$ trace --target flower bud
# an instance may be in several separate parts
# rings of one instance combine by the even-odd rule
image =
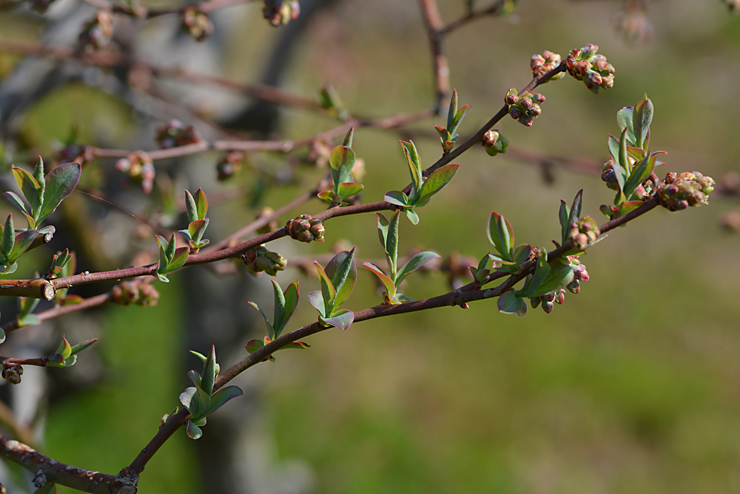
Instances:
[[[182,26],[196,41],[200,42],[204,40],[213,33],[214,29],[213,24],[207,15],[199,10],[196,6],[191,5],[184,9],[182,17]]]
[[[278,26],[286,24],[291,20],[296,20],[300,12],[300,6],[298,1],[280,0],[264,0],[263,15],[273,26]]]
[[[574,280],[566,286],[566,289],[571,292],[571,293],[576,294],[580,293],[580,283],[578,280]]]
[[[21,381],[21,377],[23,373],[23,369],[21,365],[17,363],[12,362],[8,363],[7,362],[3,364],[2,377],[4,379],[11,384],[19,384]]]
[[[164,149],[196,143],[201,141],[201,137],[192,125],[187,125],[176,119],[172,119],[158,126],[155,141],[159,144],[160,148]]]
[[[278,253],[270,251],[262,245],[258,247],[250,250],[242,255],[242,259],[247,267],[254,273],[264,272],[272,276],[276,275],[278,271],[283,271],[287,265],[287,260]]]
[[[554,303],[551,301],[543,301],[541,306],[544,311],[548,314],[551,313],[554,307]]]
[[[500,153],[504,153],[505,154],[509,144],[509,141],[498,130],[492,129],[485,133],[481,141],[481,143],[484,147],[487,153],[491,156],[495,156]]]
[[[286,227],[291,238],[307,243],[315,240],[323,243],[324,239],[325,229],[320,219],[314,219],[309,215],[301,215],[301,216],[288,221]]]

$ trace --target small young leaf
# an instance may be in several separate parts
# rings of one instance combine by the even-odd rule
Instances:
[[[547,276],[537,288],[525,296],[530,297],[538,297],[555,291],[565,287],[573,280],[574,276],[573,270],[568,266],[558,262],[552,267]]]
[[[635,107],[632,115],[633,123],[633,128],[636,139],[636,146],[642,148],[646,148],[645,144],[650,130],[650,126],[653,119],[654,111],[654,107],[651,100],[646,95],[646,99],[639,102]]]
[[[355,248],[353,248],[349,251],[343,251],[334,256],[327,265],[326,269],[326,273],[330,278],[332,284],[336,291],[336,295],[333,301],[333,307],[337,307],[346,301],[349,297],[353,289],[356,278],[356,268],[354,260]]]
[[[410,208],[405,208],[404,212],[409,220],[412,224],[416,225],[419,223],[420,219],[418,215],[414,210]]]
[[[408,196],[404,193],[400,191],[392,191],[385,194],[384,200],[389,203],[397,206],[404,207],[409,204],[409,200]]]
[[[450,104],[448,109],[447,122],[447,128],[452,129],[455,124],[455,118],[458,112],[458,94],[455,88],[453,91],[450,101]],[[450,132],[454,132],[451,129]]]
[[[347,310],[339,310],[334,313],[332,317],[328,318],[321,318],[324,322],[340,329],[345,330],[349,328],[354,320],[354,312]]]
[[[61,355],[63,359],[67,359],[72,353],[72,348],[68,341],[67,342],[66,338],[62,337],[62,341],[57,349],[55,353],[57,353]]]
[[[213,394],[213,388],[217,374],[217,363],[216,358],[215,347],[213,344],[211,350],[205,364],[201,381],[201,387],[205,393],[209,396]]]
[[[71,355],[74,355],[86,349],[99,340],[95,338],[93,339],[84,341],[73,346],[72,345],[71,351]]]
[[[412,191],[410,197],[410,202],[414,203],[418,200],[421,190],[423,177],[422,176],[422,169],[419,155],[412,141],[400,141],[406,157],[412,182]]]
[[[540,255],[537,260],[537,264],[534,272],[528,283],[527,283],[523,289],[515,294],[520,298],[535,296],[533,294],[537,291],[550,273],[551,267],[547,261],[547,257],[546,253]]]
[[[363,190],[364,185],[352,182],[342,182],[337,187],[337,194],[344,200],[348,199],[348,198],[357,194]]]
[[[624,107],[618,111],[617,116],[617,121],[620,131],[620,132],[626,133],[626,139],[629,145],[635,145],[635,134],[633,131],[633,115],[634,107],[628,106],[629,107]]]
[[[185,200],[186,212],[188,217],[188,221],[191,223],[196,221],[200,218],[198,216],[197,207],[195,201],[191,193],[186,189],[185,192]]]
[[[28,248],[36,237],[38,232],[35,230],[26,230],[16,235],[12,250],[10,254],[10,260],[14,261],[20,257]]]
[[[319,314],[323,317],[328,315],[326,309],[322,292],[319,290],[309,293],[308,298],[309,302],[312,306],[318,310]]]
[[[509,290],[503,294],[498,298],[497,305],[500,312],[506,314],[516,314],[521,317],[527,314],[527,307],[524,301],[516,295],[513,291]]]
[[[496,212],[492,212],[488,224],[487,233],[489,241],[492,243],[502,258],[508,261],[514,261],[512,256],[514,240],[515,238],[513,229],[508,221],[503,216]]]
[[[385,274],[383,270],[369,262],[366,262],[362,265],[376,275],[384,285],[389,296],[393,297],[395,295],[396,289],[395,285],[392,279]]]
[[[199,439],[202,435],[202,430],[197,426],[190,420],[188,420],[187,424],[187,428],[186,430],[187,434],[191,439],[195,440]]]
[[[251,354],[258,350],[264,346],[264,344],[263,340],[259,339],[253,339],[248,341],[245,347],[248,353]]]
[[[199,188],[194,197],[196,209],[197,220],[202,220],[206,219],[207,212],[208,208],[208,202],[205,194],[201,188]]]
[[[418,269],[423,265],[435,259],[441,259],[440,255],[434,252],[428,251],[415,254],[399,271],[395,281],[396,286],[400,286],[400,285],[410,273]]]
[[[570,213],[570,209],[565,201],[561,200],[559,211],[559,222],[561,226],[561,245],[567,241],[570,228],[569,219]]]
[[[648,179],[655,166],[655,155],[644,159],[636,166],[627,182],[624,186],[624,192],[627,201],[629,201],[636,197],[636,191],[643,182]]]
[[[18,195],[11,191],[6,191],[8,192],[3,192],[0,196],[2,199],[13,207],[17,209],[25,215],[29,216],[28,212],[25,205]]]
[[[318,262],[314,261],[320,281],[321,287],[321,293],[323,300],[323,306],[326,314],[332,314],[334,306],[334,301],[336,297],[336,290],[330,278]],[[318,309],[315,304],[311,303]]]
[[[3,258],[9,262],[12,262],[11,255],[15,242],[15,235],[12,214],[9,214],[7,218],[3,229],[2,242],[2,252]]]
[[[43,203],[40,213],[37,218],[39,223],[54,212],[62,201],[73,191],[79,181],[81,174],[81,166],[76,163],[67,163],[58,166],[51,171],[46,178],[46,187],[44,192]]]
[[[415,204],[420,207],[426,204],[432,196],[439,192],[453,177],[459,168],[460,165],[456,164],[449,164],[439,168],[432,173],[423,184],[419,200]]]
[[[221,389],[212,395],[211,399],[211,403],[210,407],[208,411],[209,414],[214,412],[224,405],[224,404],[232,399],[237,397],[243,395],[242,391],[239,387],[235,386],[228,386]]]
[[[386,240],[383,246],[387,261],[390,276],[393,278],[396,276],[397,269],[398,249],[399,235],[400,217],[401,211],[399,210],[395,212],[388,225]]]
[[[331,167],[334,184],[334,191],[338,194],[338,188],[339,184],[352,181],[351,176],[351,172],[355,163],[355,153],[351,148],[339,145],[335,147],[330,154],[329,162]]]
[[[31,213],[34,218],[37,218],[37,215],[41,207],[43,198],[42,195],[41,186],[33,176],[28,172],[20,167],[12,166],[12,171],[21,191],[31,207]]]

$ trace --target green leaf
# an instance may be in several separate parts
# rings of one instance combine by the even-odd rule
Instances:
[[[634,109],[631,105],[627,107],[624,107],[618,111],[617,116],[617,122],[619,126],[621,132],[625,133],[626,139],[629,145],[635,145],[636,141],[632,126],[633,126],[633,113]]]
[[[412,224],[416,225],[418,224],[420,220],[418,215],[413,209],[409,208],[404,208],[404,212],[409,220]]]
[[[263,340],[259,339],[250,339],[245,346],[245,347],[248,353],[251,354],[258,350],[264,346],[264,344]]]
[[[71,355],[74,355],[83,351],[89,347],[93,344],[99,340],[95,338],[93,339],[87,340],[72,346],[71,351]]]
[[[384,273],[382,269],[368,262],[366,262],[362,265],[376,275],[384,285],[389,296],[392,297],[396,294],[396,288],[395,284],[391,278]]]
[[[185,199],[186,211],[188,218],[188,220],[191,224],[199,219],[198,215],[197,208],[195,201],[191,193],[185,188]]]
[[[209,396],[213,394],[213,388],[217,375],[217,365],[215,349],[215,345],[213,344],[206,362],[201,380],[201,387],[205,393]]]
[[[655,156],[653,156],[644,158],[635,168],[632,174],[624,187],[624,193],[628,202],[637,196],[635,193],[637,189],[644,181],[648,179],[655,166]]]
[[[388,225],[386,240],[384,246],[384,250],[386,257],[391,278],[395,278],[397,269],[399,234],[400,219],[401,211],[397,210],[394,214]]]
[[[568,235],[572,224],[577,223],[580,218],[582,203],[583,188],[576,195],[570,208],[566,207],[564,202],[561,201],[560,219],[562,230],[562,244],[566,243],[568,239]],[[563,219],[563,214],[568,215],[564,223]]]
[[[332,317],[326,318],[321,318],[324,322],[340,329],[345,330],[349,328],[354,320],[354,312],[347,310],[339,310],[332,315]]]
[[[623,168],[625,171],[628,178],[630,174],[630,165],[628,157],[627,146],[627,135],[628,129],[625,129],[622,134],[620,139],[619,158],[617,161]]]
[[[18,297],[19,309],[19,315],[22,319],[27,316],[33,312],[40,302],[40,299],[36,298],[28,297]]]
[[[196,209],[197,220],[205,220],[206,218],[208,207],[208,202],[205,194],[201,188],[199,188],[194,197]]]
[[[334,148],[330,155],[329,161],[332,172],[335,193],[339,194],[338,189],[339,184],[352,181],[351,176],[351,172],[355,163],[355,154],[353,150],[346,146],[339,145]]]
[[[1,249],[4,259],[12,263],[12,261],[10,256],[14,246],[15,242],[15,235],[12,214],[9,214],[6,220],[5,225],[3,230],[2,241],[2,249]]]
[[[646,148],[646,142],[648,138],[651,123],[653,119],[654,111],[654,107],[650,99],[646,97],[635,106],[632,116],[634,134],[636,138],[635,146],[642,148]]]
[[[421,191],[423,178],[420,158],[416,149],[412,141],[399,141],[403,148],[407,161],[412,182],[412,191],[409,198],[411,204],[415,203],[419,198]]]
[[[552,267],[547,276],[539,286],[532,292],[525,296],[532,297],[538,297],[555,291],[565,287],[573,280],[574,276],[573,270],[568,266],[558,262]]]
[[[387,239],[390,222],[380,213],[375,213],[377,220],[377,226],[379,239],[382,247],[386,250]]]
[[[350,148],[352,147],[353,141],[354,131],[354,127],[350,127],[350,128],[345,136],[343,143],[343,146]]]
[[[55,353],[57,353],[61,355],[64,359],[66,359],[72,355],[72,348],[68,341],[67,342],[66,338],[62,337],[62,341],[57,349]]]
[[[334,301],[336,297],[336,290],[329,277],[318,262],[314,261],[320,282],[323,301],[323,306],[325,310],[325,314],[330,315],[333,311],[334,305]]]
[[[259,311],[262,316],[263,316],[267,329],[268,336],[272,339],[276,338],[275,337],[275,333],[273,327],[264,311],[255,303],[247,300],[247,303]]]
[[[189,236],[188,240],[192,240],[195,242],[200,242],[209,224],[210,219],[206,218],[201,220],[196,220],[190,223],[187,231],[187,235],[185,235],[185,231],[180,230],[180,233],[187,237]]]
[[[458,92],[454,89],[450,100],[450,104],[448,109],[447,122],[447,129],[450,129],[450,132],[453,132],[452,128],[455,126],[455,119],[458,112]]]
[[[319,290],[309,293],[308,298],[309,302],[319,313],[323,317],[328,316],[322,292]]]
[[[357,274],[354,259],[356,249],[354,247],[349,251],[342,251],[335,255],[327,265],[326,269],[326,273],[331,279],[332,284],[336,291],[333,307],[338,307],[348,299],[354,286]]]
[[[352,182],[341,182],[337,187],[337,195],[341,196],[342,200],[346,200],[350,197],[355,195],[364,189],[364,185]]]
[[[522,290],[518,291],[516,295],[521,298],[534,296],[534,294],[550,273],[552,267],[548,264],[546,252],[538,256],[536,268],[532,276],[529,281]]]
[[[3,192],[0,196],[2,199],[13,207],[17,209],[25,215],[29,216],[28,212],[26,209],[25,205],[18,195],[10,191],[6,191],[8,192]]]
[[[515,237],[513,229],[508,221],[503,216],[496,212],[492,212],[488,224],[487,233],[489,241],[492,243],[502,258],[508,261],[513,261],[512,251]]]
[[[404,207],[409,204],[409,200],[408,196],[404,193],[400,191],[392,191],[385,194],[384,201],[397,206]]]
[[[81,166],[76,163],[67,163],[58,166],[49,173],[46,178],[46,186],[43,199],[43,205],[37,219],[39,223],[54,212],[61,203],[74,189],[79,181],[81,174]]]
[[[28,248],[36,237],[38,232],[35,230],[26,230],[16,235],[12,250],[10,254],[10,260],[14,261],[20,257]]]
[[[183,266],[188,257],[189,251],[188,247],[182,247],[177,249],[176,250],[172,260],[169,265],[167,269],[167,273],[173,272]],[[173,244],[174,242],[174,233],[173,235]]]
[[[37,163],[34,168],[33,172],[33,176],[37,182],[40,186],[41,195],[42,199],[42,206],[43,204],[43,200],[46,183],[44,175],[45,175],[44,166],[44,161],[40,155]]]
[[[20,167],[12,166],[12,170],[15,178],[25,198],[29,203],[31,207],[31,213],[34,218],[38,220],[38,213],[41,207],[43,198],[40,184],[37,181],[30,173]]]
[[[242,391],[239,387],[235,386],[228,386],[217,391],[211,398],[211,403],[210,407],[208,411],[209,414],[214,412],[224,405],[224,404],[232,399],[237,397],[243,395]]]
[[[283,320],[285,313],[285,299],[284,294],[281,287],[275,280],[271,280],[273,288],[274,296],[274,320],[273,318],[275,328],[281,328]],[[276,335],[270,335],[271,339],[275,339]]]
[[[187,428],[186,430],[187,434],[191,439],[195,440],[199,439],[202,435],[202,430],[197,426],[190,420],[188,420],[187,424]]]
[[[316,195],[319,199],[331,205],[334,201],[335,193],[331,190],[325,190]]]
[[[456,164],[448,164],[436,170],[427,178],[422,187],[420,198],[415,204],[420,207],[426,204],[432,196],[439,192],[453,177],[459,168],[460,165]]]
[[[507,291],[498,298],[497,305],[500,313],[509,314],[516,314],[521,317],[527,314],[527,307],[524,301],[516,295],[512,290]]]
[[[298,281],[292,281],[284,292],[285,304],[284,308],[285,314],[280,327],[278,330],[278,335],[287,324],[295,311],[300,295],[299,285]]]
[[[567,241],[570,229],[569,218],[570,214],[570,210],[568,206],[562,199],[561,202],[558,215],[559,217],[559,222],[561,226],[561,245]]]
[[[423,265],[435,259],[441,259],[440,255],[434,252],[428,251],[424,251],[413,256],[400,270],[395,280],[396,287],[400,285],[410,273],[418,269]]]
[[[614,161],[618,161],[619,155],[620,141],[614,136],[610,134],[608,140],[608,148],[611,156]]]

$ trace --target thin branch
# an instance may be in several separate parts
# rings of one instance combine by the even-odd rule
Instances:
[[[419,0],[425,27],[431,50],[433,65],[433,71],[436,88],[435,109],[437,113],[439,112],[443,101],[449,95],[449,68],[446,56],[443,54],[442,45],[443,36],[442,31],[444,25],[437,5],[436,0]]]
[[[122,14],[144,19],[150,19],[171,14],[181,14],[189,7],[194,7],[199,11],[205,14],[212,12],[219,9],[235,5],[248,3],[256,0],[210,0],[180,7],[162,8],[147,8],[140,5],[133,7],[118,4],[114,4],[105,0],[82,0],[85,2],[99,9],[106,10],[113,13]]]
[[[488,16],[495,15],[499,15],[502,11],[506,0],[497,0],[493,5],[479,10],[469,12],[457,19],[442,27],[440,32],[443,34],[447,34],[467,24],[472,21]]]
[[[60,317],[75,312],[102,305],[112,299],[112,294],[110,292],[87,298],[78,303],[55,307],[34,315],[40,320],[38,321],[43,322]],[[17,330],[24,326],[19,326],[18,320],[5,323],[2,328],[6,334]]]
[[[41,488],[51,482],[67,486],[85,492],[96,494],[136,494],[136,487],[135,482],[129,482],[122,476],[118,477],[84,469],[65,464],[52,459],[38,452],[29,446],[13,439],[0,435],[0,456],[16,463],[35,474],[34,483],[37,488]]]

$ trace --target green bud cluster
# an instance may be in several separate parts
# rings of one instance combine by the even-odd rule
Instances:
[[[111,12],[106,10],[99,10],[92,19],[84,24],[83,29],[80,33],[78,40],[78,44],[81,49],[86,52],[92,52],[98,50],[110,42],[113,34],[113,16]]]
[[[298,1],[294,0],[264,0],[263,15],[273,26],[278,26],[287,24],[291,20],[296,20],[300,13],[300,6]]]
[[[607,62],[607,58],[603,55],[597,54],[598,46],[593,44],[589,44],[584,47],[579,49],[575,49],[570,52],[566,60],[567,69],[569,74],[578,80],[582,80],[592,92],[598,93],[600,88],[607,89],[613,87],[615,70],[613,66]]]
[[[301,216],[288,221],[286,225],[290,237],[299,241],[308,243],[314,241],[324,242],[325,238],[325,229],[320,219],[314,219],[309,215],[301,215]]]
[[[269,250],[262,245],[245,253],[242,258],[246,266],[254,273],[264,272],[271,276],[275,276],[278,271],[283,271],[288,263],[286,259],[278,253]]]
[[[204,40],[213,33],[214,29],[213,23],[207,15],[199,10],[196,6],[189,6],[184,9],[182,17],[182,28],[189,33],[196,41],[200,42]]]
[[[569,238],[572,240],[574,248],[582,252],[595,243],[600,235],[600,230],[597,223],[593,218],[586,216],[587,217],[580,218],[577,223],[573,223],[569,232]]]
[[[500,153],[506,153],[509,143],[508,139],[503,136],[498,130],[492,129],[485,133],[481,141],[481,143],[489,156],[495,156]]]
[[[153,161],[149,155],[143,151],[134,151],[125,158],[119,159],[116,163],[115,168],[124,173],[132,180],[141,183],[142,190],[147,194],[151,192],[155,175],[155,169],[153,165]]]
[[[546,50],[541,54],[534,54],[531,60],[531,69],[535,77],[539,78],[558,67],[561,61],[561,55]],[[550,80],[556,80],[564,77],[565,73],[561,72],[552,77]]]
[[[157,305],[159,293],[153,285],[139,281],[127,281],[115,286],[111,292],[111,302],[122,305],[126,305],[153,306]]]
[[[11,362],[10,363],[6,362],[7,363],[3,363],[2,378],[6,380],[10,384],[19,384],[21,381],[21,377],[23,373],[23,369],[21,365],[17,363]]]
[[[517,89],[510,89],[507,93],[505,99],[505,103],[508,107],[508,112],[511,117],[517,120],[524,125],[528,127],[532,125],[533,119],[541,114],[541,105],[546,99],[544,95],[538,93],[534,93],[527,91],[517,95]]]
[[[670,211],[676,211],[685,209],[690,206],[694,207],[706,204],[708,204],[708,196],[713,191],[715,183],[713,179],[698,172],[686,172],[678,175],[674,172],[669,172],[663,182],[658,185],[657,190],[657,195],[661,205]]]
[[[182,122],[176,119],[172,119],[158,126],[155,141],[159,144],[160,148],[164,149],[196,143],[201,141],[201,137],[192,125],[186,125]]]

